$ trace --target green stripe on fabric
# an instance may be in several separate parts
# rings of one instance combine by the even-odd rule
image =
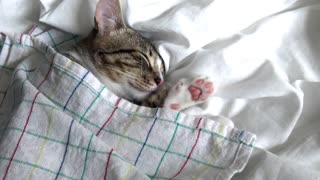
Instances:
[[[88,107],[85,111],[84,113],[80,118],[80,122],[79,123],[81,124],[83,120],[83,119],[89,110],[93,105],[97,99],[98,99],[100,95],[103,91],[105,88],[104,86],[99,92],[98,94]]]
[[[79,36],[73,36],[73,37],[62,41],[58,43],[56,43],[56,46],[59,46],[69,41],[75,40],[79,38]]]
[[[160,162],[158,164],[154,174],[151,178],[152,179],[154,179],[156,176],[158,172],[164,158],[166,154],[169,150],[175,137],[177,130],[179,126],[179,124],[177,124],[174,130],[174,132],[169,143],[169,144],[166,149],[162,157],[161,158]]]
[[[46,168],[45,168],[35,164],[24,161],[19,160],[15,159],[11,160],[16,163],[22,164],[25,165],[36,168],[55,175],[57,173],[51,170]],[[64,177],[71,180],[76,180],[78,179],[73,177],[67,176],[61,173],[60,176]],[[10,158],[6,157],[0,157],[1,160],[5,160],[10,161]]]
[[[57,46],[52,36],[48,30],[47,33],[52,43],[53,48],[56,49],[57,47]]]
[[[174,122],[177,123],[177,119],[178,120],[181,113],[180,110],[177,114],[175,119]]]
[[[6,42],[2,45],[4,46],[5,45],[10,47],[14,45],[15,44],[6,43]]]
[[[158,177],[158,176],[153,178],[158,179],[169,180],[169,178],[165,177]],[[148,174],[146,174],[149,178],[153,176],[149,174]]]
[[[85,161],[84,162],[84,166],[82,171],[81,180],[83,180],[86,169],[88,157],[89,149],[93,138],[94,134],[92,134],[89,141],[86,151]]]

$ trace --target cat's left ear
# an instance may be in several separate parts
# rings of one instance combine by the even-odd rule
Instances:
[[[120,4],[119,0],[100,0],[97,5],[95,16],[95,25],[100,35],[107,35],[111,32],[125,26],[123,22],[123,21]]]

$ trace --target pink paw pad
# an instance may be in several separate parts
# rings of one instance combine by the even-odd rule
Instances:
[[[197,81],[196,79],[196,84],[200,85],[204,83],[204,80],[202,79],[198,79]]]
[[[206,79],[200,78],[202,79],[195,79],[192,84],[188,87],[188,89],[191,95],[192,100],[195,101],[203,101],[207,100],[207,99],[214,91],[214,87],[213,82],[210,81]]]
[[[198,88],[193,86],[189,86],[189,88],[188,88],[192,95],[200,95],[201,94],[201,90]]]
[[[213,86],[213,83],[211,82],[206,82],[204,86],[207,88],[209,88]]]
[[[180,108],[180,105],[178,104],[171,104],[170,107],[171,109],[176,110]]]
[[[200,95],[201,95],[202,91],[201,93],[201,89],[191,85],[188,89],[191,94],[192,98],[192,100],[198,100]]]

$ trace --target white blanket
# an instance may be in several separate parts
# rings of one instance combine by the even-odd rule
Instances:
[[[319,179],[320,175],[319,134],[319,104],[320,54],[319,34],[320,2],[316,0],[244,0],[240,1],[222,0],[173,0],[168,1],[144,0],[131,0],[122,2],[125,18],[128,24],[153,39],[170,68],[170,80],[175,80],[187,76],[205,74],[216,80],[219,86],[216,96],[207,104],[199,108],[195,113],[222,115],[232,119],[238,128],[248,130],[257,134],[258,139],[255,145],[253,155],[244,171],[233,179]],[[9,33],[29,28],[31,23],[38,20],[69,32],[84,34],[89,31],[93,24],[92,18],[96,1],[84,1],[70,0],[34,1],[32,6],[24,1],[8,1],[2,0],[1,5],[5,11],[1,11],[0,27],[2,31]],[[12,14],[17,14],[17,17],[11,17]]]

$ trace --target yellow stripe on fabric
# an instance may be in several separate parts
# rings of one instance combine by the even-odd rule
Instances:
[[[35,167],[36,166],[38,165],[40,158],[43,152],[45,146],[48,140],[49,139],[45,139],[42,143],[40,147],[40,149],[36,157],[35,165],[34,167],[33,166],[30,174],[28,178],[28,180],[31,180],[33,175],[36,168]],[[48,125],[46,130],[46,134],[45,136],[47,137],[49,133],[52,119],[54,110],[54,108],[52,108],[50,113],[49,118]]]
[[[123,136],[127,133],[128,130],[136,119],[137,117],[139,106],[138,108],[134,113],[131,118],[130,121],[124,129],[124,130],[119,139],[115,149],[118,150],[119,150],[119,148],[123,140]]]
[[[211,160],[207,163],[211,164],[216,160],[219,149],[220,146],[223,139],[219,138],[217,138],[217,141],[216,146],[213,147],[214,150],[213,151],[211,156]],[[196,175],[192,176],[192,180],[196,180],[199,176],[207,171],[209,167],[207,166],[206,166],[201,169],[200,169]],[[224,129],[225,126],[222,124],[220,124],[218,131],[219,134],[221,134],[223,129]]]
[[[124,180],[128,180],[131,170],[133,166],[131,163],[128,169],[125,177]]]
[[[72,60],[68,60],[68,61],[64,67],[64,69],[68,70],[69,68],[73,62]]]
[[[70,69],[69,68],[73,63],[73,61],[72,60],[68,60],[64,67],[62,67],[66,70]],[[57,88],[59,87],[58,86],[54,86],[52,92],[53,96],[54,95],[58,94],[56,93],[58,89],[59,91],[61,90]],[[61,76],[66,73],[62,71],[59,71],[63,73],[62,74]]]

